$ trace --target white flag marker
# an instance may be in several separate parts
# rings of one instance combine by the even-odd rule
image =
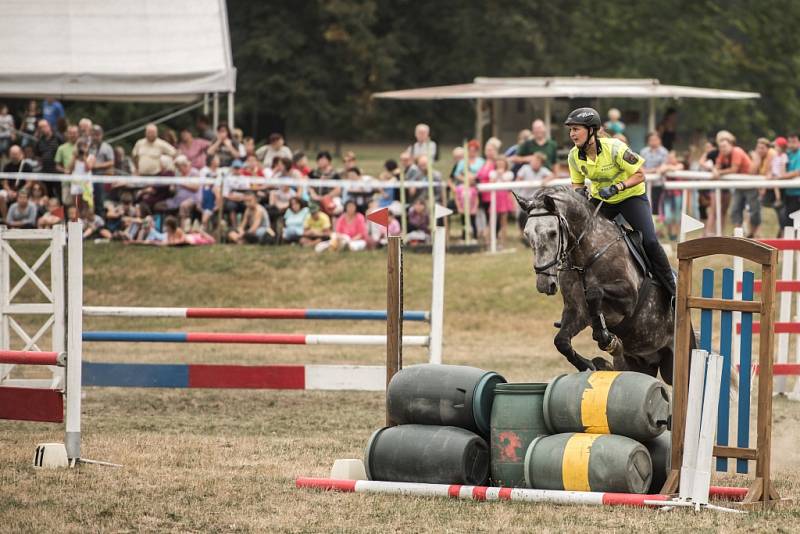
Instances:
[[[697,230],[702,229],[705,227],[704,223],[692,217],[685,213],[682,214],[680,233],[684,236],[688,233]]]
[[[450,215],[454,212],[452,210],[446,207],[436,204],[434,211],[434,216],[436,220]]]

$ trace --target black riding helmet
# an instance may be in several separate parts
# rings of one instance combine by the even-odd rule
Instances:
[[[570,112],[564,123],[567,126],[577,125],[586,127],[589,132],[587,140],[583,145],[578,147],[580,159],[586,159],[586,155],[585,150],[590,140],[594,135],[597,153],[599,155],[601,151],[601,146],[597,139],[597,133],[602,124],[601,118],[599,114],[594,108],[587,107],[578,108]]]

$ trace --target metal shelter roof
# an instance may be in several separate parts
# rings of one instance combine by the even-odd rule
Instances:
[[[471,83],[381,92],[373,94],[373,98],[407,100],[481,99],[530,98],[637,98],[641,99],[658,98],[748,99],[760,98],[760,93],[708,88],[671,85],[662,84],[656,79],[593,78],[585,77],[540,77],[498,78],[478,77]]]

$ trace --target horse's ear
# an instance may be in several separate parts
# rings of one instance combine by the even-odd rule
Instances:
[[[532,209],[533,205],[532,201],[523,197],[520,197],[517,193],[512,190],[513,195],[520,207],[523,211],[528,212]]]
[[[542,197],[544,207],[548,212],[555,213],[557,212],[557,210],[554,198],[548,195]]]

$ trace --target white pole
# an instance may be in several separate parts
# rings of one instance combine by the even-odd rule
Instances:
[[[209,112],[209,104],[210,102],[208,93],[204,93],[203,96],[203,114],[207,116]]]
[[[547,134],[547,138],[550,139],[551,137],[551,117],[552,113],[551,108],[551,98],[544,98],[544,115],[543,119],[544,121]]]
[[[654,131],[656,127],[656,119],[655,102],[655,98],[651,97],[649,100],[648,113],[648,132]]]
[[[497,192],[495,189],[490,192],[490,216],[489,220],[490,230],[490,253],[497,253],[497,234],[496,230],[497,220],[497,206],[496,208]]]
[[[693,494],[693,485],[696,476],[698,439],[699,440],[703,390],[703,382],[708,354],[705,350],[696,349],[691,352],[691,368],[689,384],[684,441],[684,452],[680,475],[679,494],[681,500],[689,500]]]
[[[432,284],[431,319],[429,347],[429,363],[436,364],[442,364],[443,332],[443,313],[444,295],[446,243],[446,227],[436,225],[432,256]]]
[[[53,235],[50,247],[51,292],[53,296],[53,323],[51,331],[52,338],[51,347],[53,352],[65,353],[66,327],[66,314],[64,276],[64,247],[66,243],[66,229],[62,223],[52,228]],[[49,367],[53,374],[53,382],[51,386],[54,390],[65,387],[65,369],[61,367]]]
[[[219,125],[219,95],[216,91],[213,94],[213,101],[212,112],[213,114],[212,123],[215,133]]]
[[[234,119],[235,111],[234,92],[229,92],[227,96],[228,123],[228,127],[232,130],[234,129],[234,123],[235,125]]]
[[[692,489],[692,500],[697,510],[702,505],[708,504],[714,441],[717,419],[721,382],[722,358],[720,354],[712,353],[708,357],[707,362],[705,391],[703,399],[702,418],[697,449],[696,471]],[[724,401],[730,402],[729,398]]]
[[[65,442],[68,458],[74,462],[80,458],[81,452],[81,386],[82,346],[83,264],[83,257],[82,222],[69,222],[68,227],[68,265],[67,282],[68,286],[67,305],[67,355],[66,378],[66,429]]]
[[[9,297],[11,288],[10,281],[10,260],[6,248],[7,243],[5,238],[9,228],[0,225],[0,350],[10,350],[10,334],[8,310],[10,303]],[[0,365],[0,384],[4,381],[13,369],[13,365]]]
[[[722,198],[721,189],[715,189],[714,193],[715,197],[715,210],[716,220],[715,231],[717,236],[722,236]]]
[[[741,322],[741,312],[734,311],[732,315],[733,323],[733,348],[732,353],[733,371],[738,377],[738,366],[740,362],[740,353],[741,335],[737,330],[736,326]],[[742,300],[742,293],[738,286],[743,279],[743,258],[734,255],[733,261],[734,277],[734,300]],[[739,227],[734,229],[734,237],[744,237],[744,233],[743,228]]]
[[[794,250],[782,250],[781,280],[793,280],[792,272],[794,268]],[[777,334],[778,340],[778,348],[776,358],[776,364],[788,363],[789,339],[789,333],[782,333]],[[779,322],[789,322],[791,316],[792,294],[788,292],[781,292],[780,297]],[[787,380],[786,376],[782,375],[775,377],[775,388],[774,392],[777,394],[785,393]],[[783,228],[783,239],[794,239],[795,229],[790,227]]]

